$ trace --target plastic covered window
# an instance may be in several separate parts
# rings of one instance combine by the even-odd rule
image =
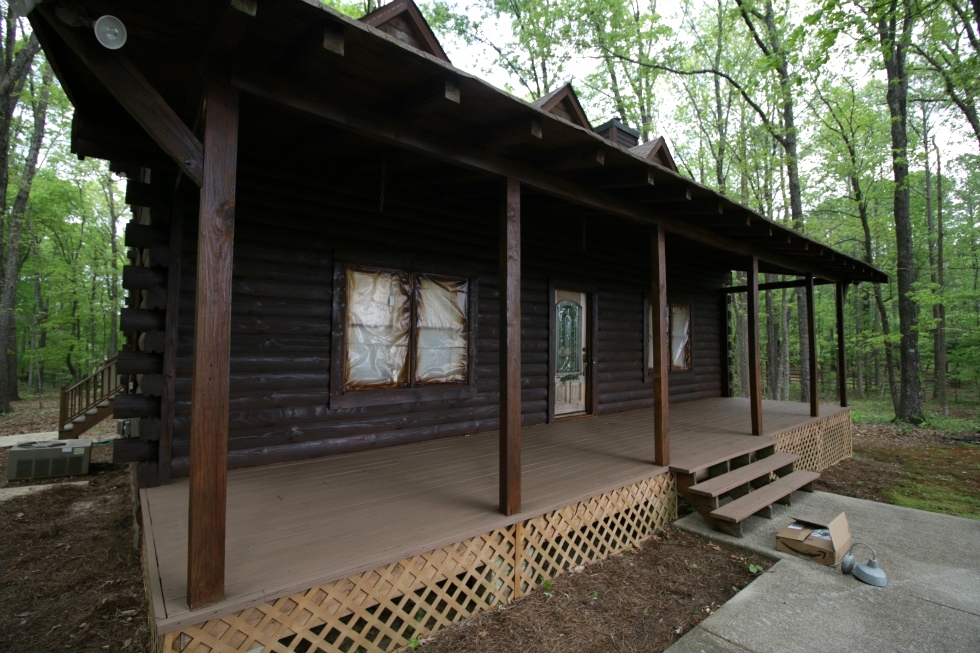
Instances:
[[[417,312],[416,325],[417,333],[415,375],[418,384],[464,382],[467,377],[468,352],[467,321],[468,284],[466,280],[420,275],[417,286]]]
[[[407,360],[410,331],[410,279],[406,273],[356,270],[352,269],[347,271],[347,316],[346,389],[387,388],[407,385]]]
[[[345,390],[396,388],[420,385],[467,382],[468,377],[468,284],[467,280],[395,271],[368,270],[349,268],[347,272],[346,349]]]
[[[670,347],[670,370],[675,371],[689,370],[693,368],[691,344],[691,305],[669,304],[669,322],[668,326]],[[652,370],[654,366],[654,350],[657,345],[654,339],[653,328],[653,307],[651,303],[648,310],[647,321],[647,336],[649,345],[647,349],[647,367]]]
[[[670,327],[671,370],[692,370],[691,341],[691,305],[670,304]]]

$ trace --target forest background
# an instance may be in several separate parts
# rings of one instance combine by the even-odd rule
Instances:
[[[456,65],[532,102],[571,81],[594,125],[615,118],[640,132],[642,142],[664,135],[681,173],[815,239],[872,264],[889,274],[889,284],[851,286],[845,305],[848,386],[851,397],[881,397],[900,419],[916,422],[980,395],[980,0],[680,0],[676,2],[649,0],[424,0],[418,3]],[[128,216],[120,181],[101,160],[79,161],[70,151],[71,109],[25,20],[14,16],[9,2],[0,1],[0,294],[0,348],[7,356],[0,368],[0,414],[22,393],[41,394],[88,375],[118,351],[121,272],[126,256],[118,236]],[[809,388],[804,300],[795,289],[765,291],[761,318],[765,397],[786,400],[806,399],[812,390],[829,400],[835,396],[837,369],[833,286],[816,289],[818,389]],[[747,370],[745,307],[736,302],[732,319],[736,370]],[[340,0],[324,2],[357,18],[385,2]],[[738,373],[735,392],[747,397],[747,375]],[[743,284],[745,273],[733,273],[732,284]]]

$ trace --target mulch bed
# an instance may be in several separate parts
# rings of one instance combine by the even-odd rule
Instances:
[[[429,653],[501,652],[543,653],[560,652],[660,652],[709,615],[771,565],[769,560],[724,548],[698,536],[669,527],[634,548],[559,577],[516,602],[459,623],[422,642],[417,650]]]
[[[134,546],[133,509],[128,470],[105,463],[95,463],[86,486],[60,485],[29,496],[0,502],[0,561],[0,651],[35,652],[49,651],[142,653],[150,650],[146,605],[138,552]],[[1,472],[5,476],[7,450],[3,450]]]
[[[134,547],[133,508],[128,469],[111,465],[111,446],[95,446],[92,451],[93,471],[86,486],[62,486],[0,504],[0,651],[146,652],[151,648],[138,550]],[[597,651],[659,652],[666,648],[770,566],[770,561],[730,549],[670,527],[655,534],[640,546],[551,580],[515,603],[472,618],[422,640],[416,649],[427,653]],[[905,432],[892,425],[859,426],[855,435],[856,456],[824,472],[817,489],[873,500],[904,478],[900,456],[948,441],[948,437],[924,428]],[[47,404],[44,416],[31,416],[38,402],[18,404],[16,413],[0,419],[0,435],[54,429],[58,414]],[[58,484],[80,480],[72,478],[7,483],[6,479],[7,449],[0,449],[0,487],[44,483]],[[877,461],[859,455],[866,447],[892,449],[896,457]]]

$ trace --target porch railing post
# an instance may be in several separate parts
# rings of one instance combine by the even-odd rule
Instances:
[[[670,348],[668,328],[669,323],[666,281],[665,233],[662,227],[658,225],[651,234],[651,270],[652,290],[651,294],[653,347],[654,430],[655,453],[654,458],[655,464],[665,466],[670,465],[669,436],[669,405],[668,362],[670,358]]]
[[[520,512],[521,502],[521,313],[521,241],[520,184],[516,179],[506,178],[504,185],[501,212],[500,255],[500,346],[499,351],[500,377],[499,408],[499,493],[500,511],[507,516]]]
[[[807,315],[808,350],[806,354],[809,361],[810,415],[814,417],[819,416],[819,394],[817,368],[814,296],[814,280],[812,274],[806,274],[805,292]]]
[[[759,307],[758,258],[753,255],[748,271],[747,302],[750,398],[752,435],[759,435],[763,434],[761,367],[759,325],[758,317]]]

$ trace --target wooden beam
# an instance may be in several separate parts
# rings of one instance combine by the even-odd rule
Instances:
[[[669,399],[668,376],[670,353],[668,326],[668,311],[666,279],[665,233],[662,227],[656,226],[651,235],[651,293],[653,349],[654,432],[654,463],[664,467],[670,464],[669,434]]]
[[[233,76],[233,84],[246,93],[307,114],[343,129],[378,142],[396,146],[460,166],[476,169],[499,176],[520,179],[522,184],[553,196],[647,225],[660,224],[668,231],[702,244],[747,256],[756,256],[763,260],[786,269],[812,273],[835,280],[844,277],[834,271],[797,260],[794,256],[778,254],[758,245],[740,242],[686,220],[683,216],[674,217],[622,199],[574,180],[561,178],[539,167],[509,159],[487,148],[475,148],[468,141],[435,135],[398,118],[356,107],[345,107],[333,102],[322,90],[296,84],[282,78],[250,71],[240,71]],[[863,264],[862,268],[846,277],[878,282],[886,279],[881,273]],[[522,129],[526,143],[534,140],[530,117]],[[656,174],[669,174],[661,169],[656,169]]]
[[[507,516],[520,512],[521,504],[521,315],[521,241],[520,182],[508,177],[504,183],[501,211],[500,256],[501,289],[500,296],[500,344],[499,355],[500,367],[499,444],[499,489],[500,511]]]
[[[91,30],[80,30],[67,26],[42,5],[41,9],[47,21],[65,42],[163,151],[175,161],[180,169],[198,186],[202,185],[203,147],[188,127],[132,63],[120,52],[107,50],[98,44]]]
[[[238,135],[238,92],[224,83],[210,81],[205,106],[203,181],[200,204],[192,389],[188,543],[188,603],[191,610],[222,600],[224,589],[230,348],[233,246]]]
[[[747,305],[749,369],[750,400],[751,416],[751,427],[753,435],[762,435],[763,431],[761,361],[759,325],[758,258],[752,257],[748,271],[748,282]]]
[[[806,353],[809,363],[810,409],[810,416],[815,417],[819,416],[819,395],[817,367],[814,290],[813,276],[808,274],[805,279],[805,297],[807,314],[806,325],[808,340],[808,349]]]
[[[764,291],[790,288],[805,287],[807,284],[807,278],[787,281],[758,284],[758,291]],[[734,286],[721,289],[723,293],[742,293],[748,291],[748,286]],[[822,279],[814,278],[813,285],[827,285],[835,282]]]
[[[337,23],[332,20],[328,20],[323,23],[312,25],[278,61],[274,64],[273,69],[277,75],[301,82],[313,75],[319,66],[323,64],[322,54],[326,52],[333,56],[341,57],[345,56],[345,28],[343,24]]]
[[[838,384],[839,400],[842,407],[848,407],[846,375],[845,337],[844,332],[844,305],[846,294],[846,284],[840,282],[836,284],[836,320],[837,342]]]
[[[224,0],[225,5],[216,19],[212,23],[209,31],[197,56],[197,69],[186,76],[187,93],[182,102],[179,115],[197,129],[201,116],[202,104],[206,91],[208,66],[217,60],[224,60],[234,53],[254,22],[258,9],[258,0]]]
[[[578,146],[551,152],[537,160],[539,166],[551,171],[574,171],[583,169],[593,171],[605,165],[606,153],[604,148],[600,145],[590,145],[586,147]]]
[[[404,116],[415,114],[431,113],[445,108],[458,108],[461,101],[461,82],[458,75],[448,72],[444,72],[410,89],[399,95],[393,100],[386,102],[382,108],[392,113]]]
[[[531,142],[536,140],[540,141],[543,137],[542,120],[537,116],[529,116],[511,120],[497,126],[487,129],[485,133],[477,138],[477,145],[493,149],[499,149]]]

